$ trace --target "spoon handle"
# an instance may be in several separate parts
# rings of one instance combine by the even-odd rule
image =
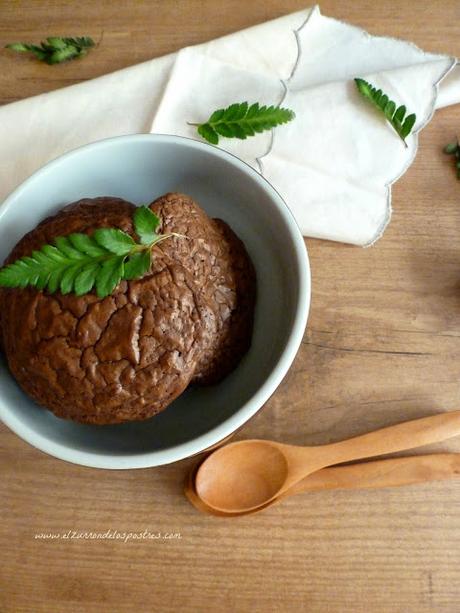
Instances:
[[[460,435],[460,412],[458,410],[406,422],[378,430],[340,442],[323,446],[322,450],[327,454],[327,465],[335,464],[364,458],[402,451],[441,441]]]
[[[279,497],[284,497],[297,494],[302,492],[335,489],[362,489],[392,487],[453,478],[460,478],[460,453],[441,453],[424,455],[385,459],[343,466],[336,466],[322,469],[307,476]]]

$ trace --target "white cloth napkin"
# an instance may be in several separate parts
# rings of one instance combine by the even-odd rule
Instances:
[[[427,124],[436,108],[460,101],[460,72],[453,57],[425,53],[409,42],[370,35],[359,28],[322,16],[317,6],[236,33],[73,86],[0,107],[0,166],[2,170],[0,201],[23,180],[46,162],[78,146],[107,137],[138,132],[168,133],[198,138],[195,129],[186,123],[205,121],[213,110],[237,101],[282,104],[296,111],[296,119],[288,124],[244,141],[221,139],[219,145],[243,159],[262,173],[282,195],[293,212],[304,235],[363,245],[371,244],[381,236],[391,216],[391,184],[405,172],[417,153],[417,132]],[[417,121],[406,148],[388,125],[357,93],[353,80],[358,75],[379,86],[393,99],[417,114]],[[443,85],[438,97],[438,85],[442,80]]]

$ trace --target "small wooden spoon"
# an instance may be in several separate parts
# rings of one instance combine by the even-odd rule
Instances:
[[[230,513],[251,511],[259,508],[285,492],[306,476],[324,467],[368,457],[397,452],[444,440],[460,434],[460,410],[406,422],[336,443],[314,447],[306,447],[294,446],[266,440],[249,440],[232,443],[218,449],[205,459],[198,469],[195,481],[195,492],[209,506],[216,510]]]
[[[242,512],[224,512],[216,510],[206,504],[197,494],[195,490],[195,477],[200,464],[196,466],[188,474],[184,488],[185,494],[191,503],[200,511],[213,515],[223,517],[237,517],[257,512],[270,506],[286,498],[303,492],[336,489],[363,489],[393,487],[397,487],[411,484],[455,478],[460,478],[460,453],[442,453],[380,460],[342,466],[336,466],[322,469],[307,476],[282,494],[259,508]]]

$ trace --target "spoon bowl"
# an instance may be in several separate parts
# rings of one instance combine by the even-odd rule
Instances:
[[[209,456],[198,469],[196,480],[196,489],[198,496],[210,506],[216,509],[231,512],[237,512],[242,509],[247,510],[258,507],[275,497],[282,488],[289,474],[289,467],[287,459],[280,447],[269,441],[259,441],[241,441],[220,448]]]

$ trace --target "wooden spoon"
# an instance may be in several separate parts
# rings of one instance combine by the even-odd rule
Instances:
[[[198,496],[209,506],[219,511],[234,513],[254,510],[268,503],[274,498],[281,495],[306,476],[327,466],[363,458],[397,452],[444,440],[460,434],[460,410],[410,421],[336,443],[314,447],[306,447],[294,446],[266,440],[248,440],[231,443],[213,452],[199,467],[195,481],[195,489]]]
[[[195,477],[200,464],[196,466],[188,473],[184,489],[185,493],[190,502],[200,511],[213,515],[223,517],[236,517],[257,512],[280,501],[285,498],[303,492],[336,489],[362,489],[394,487],[418,483],[456,478],[460,478],[460,453],[442,453],[436,454],[404,457],[400,458],[377,460],[364,463],[324,468],[309,475],[290,488],[261,507],[247,511],[239,512],[224,512],[216,510],[206,504],[197,494],[195,490]]]

